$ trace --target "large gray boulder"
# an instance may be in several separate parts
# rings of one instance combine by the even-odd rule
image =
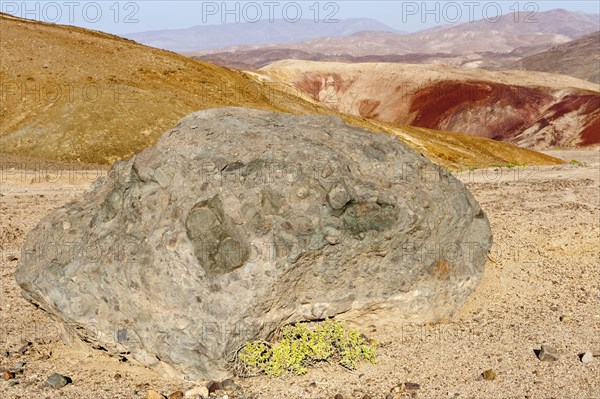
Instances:
[[[348,127],[339,118],[280,114],[241,108],[226,108],[198,112],[185,117],[154,146],[113,167],[110,174],[81,199],[51,213],[28,235],[16,276],[25,297],[47,311],[74,341],[133,358],[162,372],[191,379],[224,377],[230,374],[226,357],[250,339],[268,339],[275,329],[289,322],[334,317],[372,325],[433,321],[451,317],[480,281],[491,240],[489,222],[477,203],[460,182],[391,136]]]

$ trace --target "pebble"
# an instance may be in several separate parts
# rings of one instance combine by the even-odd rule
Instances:
[[[593,359],[593,353],[590,351],[586,351],[581,357],[581,362],[585,364],[590,363]]]
[[[209,381],[211,382],[207,383],[206,387],[208,390],[209,394],[214,392],[218,390],[223,390],[223,385],[220,383],[222,382],[214,381]]]
[[[176,391],[172,393],[168,396],[168,399],[173,399],[182,398],[184,397],[184,393],[181,391]]]
[[[339,393],[335,395],[334,398],[335,399],[344,399],[344,396],[341,394]]]
[[[55,389],[59,389],[65,386],[71,382],[69,377],[67,377],[57,373],[53,374],[47,378],[47,384],[51,386],[51,387]]]
[[[482,374],[483,379],[487,381],[492,381],[496,379],[497,377],[496,373],[492,370],[494,369],[489,369],[485,371]]]
[[[29,347],[33,344],[30,342],[28,342],[20,348],[17,352],[22,355],[25,355],[29,349]]]
[[[194,388],[185,392],[184,396],[187,398],[193,398],[199,395],[203,398],[208,398],[209,396],[209,392],[207,387],[203,386],[199,386],[199,387]]]
[[[2,375],[3,379],[4,380],[6,381],[11,380],[15,378],[15,373],[8,371],[4,371]]]
[[[223,389],[231,391],[239,391],[243,388],[241,386],[236,383],[235,382],[234,380],[229,378],[230,379],[226,379],[221,382]]]
[[[567,315],[563,315],[559,317],[559,319],[561,322],[565,322],[565,323],[570,321],[570,317]]]
[[[147,399],[165,399],[165,396],[157,392],[152,390],[148,390],[147,393]]]
[[[412,391],[419,390],[420,388],[420,384],[416,383],[408,382],[406,382],[403,384],[405,389],[408,391]]]
[[[559,359],[559,355],[556,349],[550,346],[546,345],[542,345],[538,357],[540,361],[555,361]]]

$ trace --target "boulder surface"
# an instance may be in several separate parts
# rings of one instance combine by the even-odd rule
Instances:
[[[116,163],[106,178],[101,178],[85,196],[47,215],[27,237],[16,276],[25,297],[45,310],[58,322],[67,341],[133,358],[166,374],[191,379],[229,377],[228,356],[249,340],[270,338],[276,329],[287,323],[336,317],[358,323],[399,326],[405,322],[424,322],[450,318],[480,281],[491,242],[490,224],[478,204],[459,181],[393,137],[349,127],[336,117],[297,116],[240,108],[224,108],[198,112],[185,117],[156,144],[128,160]]]

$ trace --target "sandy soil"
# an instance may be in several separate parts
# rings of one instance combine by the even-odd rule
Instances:
[[[391,395],[389,390],[406,381],[421,384],[415,395],[420,398],[541,398],[590,399],[600,397],[600,357],[584,365],[577,355],[588,350],[600,350],[600,314],[598,310],[600,279],[600,151],[563,151],[550,153],[569,161],[576,158],[578,165],[493,169],[464,172],[457,175],[472,191],[490,218],[495,240],[483,281],[452,321],[433,325],[400,325],[392,330],[369,330],[364,332],[380,341],[377,365],[364,364],[355,374],[334,366],[312,370],[304,376],[274,380],[262,377],[235,380],[242,386],[242,391],[228,397],[283,399],[333,398],[336,393],[348,398],[402,398],[403,393]],[[9,159],[0,168],[0,370],[16,370],[16,380],[0,381],[0,398],[145,398],[149,388],[167,395],[176,390],[185,391],[195,386],[194,382],[164,379],[153,372],[132,362],[108,357],[100,352],[86,352],[68,348],[63,344],[53,323],[46,314],[23,300],[13,277],[20,251],[25,235],[48,212],[80,196],[102,171],[81,171]],[[555,362],[540,362],[534,352],[543,344],[552,345],[560,352],[560,359]],[[55,371],[68,376],[74,381],[59,391],[45,385],[46,378]],[[491,367],[499,377],[493,381],[481,380],[480,374]]]

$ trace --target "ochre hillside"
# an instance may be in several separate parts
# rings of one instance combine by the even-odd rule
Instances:
[[[152,144],[181,117],[197,110],[225,106],[243,106],[297,114],[306,113],[339,115],[351,124],[373,130],[382,130],[395,135],[440,165],[449,168],[481,167],[506,164],[538,164],[559,163],[557,159],[509,145],[462,135],[378,123],[364,118],[342,115],[307,98],[298,97],[284,85],[263,82],[250,75],[197,61],[169,52],[147,47],[119,37],[75,27],[41,23],[12,17],[2,14],[0,18],[0,79],[2,83],[0,145],[0,153],[54,160],[109,164],[118,159],[126,158]]]

